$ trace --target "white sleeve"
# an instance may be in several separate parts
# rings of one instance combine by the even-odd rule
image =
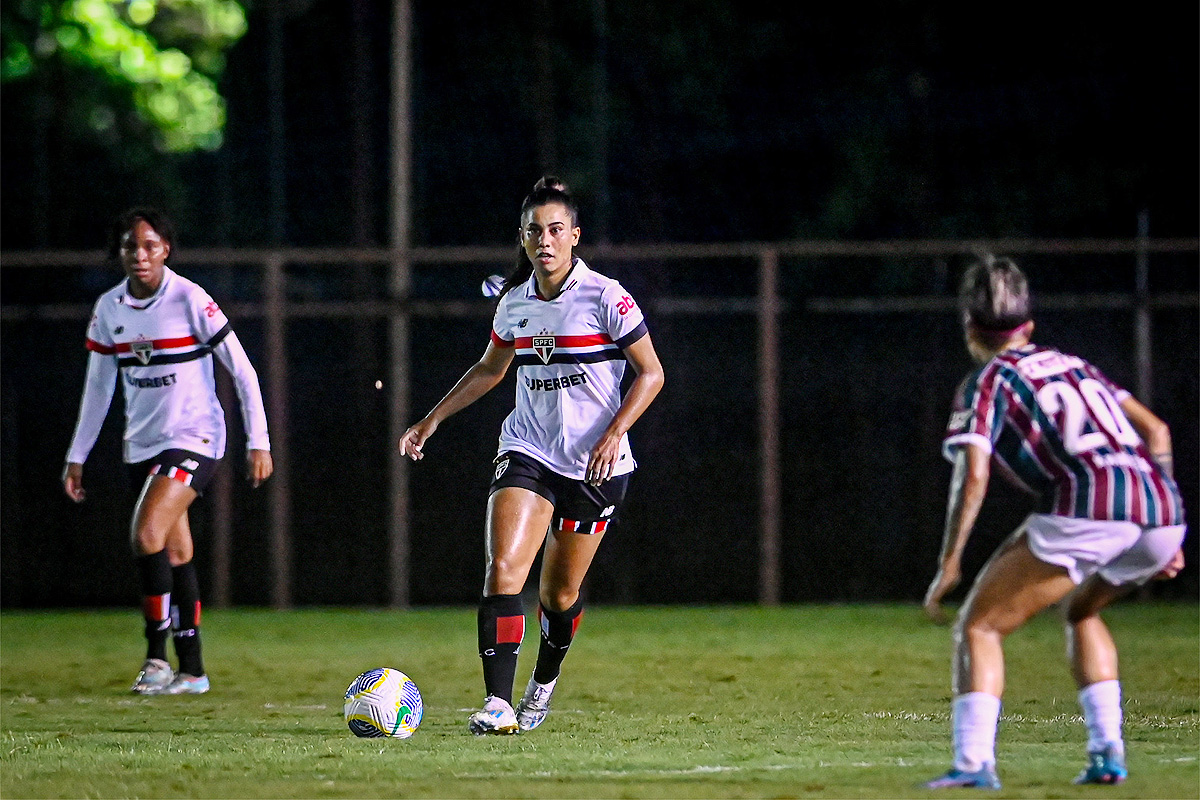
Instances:
[[[118,370],[117,360],[114,356],[91,351],[89,355],[83,394],[77,423],[66,458],[67,463],[84,463],[94,445],[107,414],[115,389]]]
[[[263,399],[257,374],[235,333],[231,330],[212,351],[233,377],[238,397],[247,440],[247,449],[270,450],[270,445]]]

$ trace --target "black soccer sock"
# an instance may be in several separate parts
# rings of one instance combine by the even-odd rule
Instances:
[[[524,632],[524,611],[520,595],[495,595],[482,597],[478,612],[478,637],[479,651],[482,662],[486,695],[499,697],[511,703],[513,685],[520,647]]]
[[[195,676],[205,675],[201,655],[200,631],[201,605],[197,572],[193,562],[189,562],[172,568],[172,575],[174,582],[174,603],[171,608],[174,647],[179,660],[179,672]]]
[[[172,572],[168,556],[165,549],[156,553],[134,557],[140,580],[143,599],[142,604],[147,644],[147,659],[157,659],[166,661],[166,641],[169,634],[171,624],[169,611],[172,587]]]
[[[534,672],[534,679],[541,684],[548,684],[559,676],[561,666],[583,615],[583,601],[580,597],[570,608],[560,612],[549,610],[539,603],[538,612],[541,634],[538,656]]]

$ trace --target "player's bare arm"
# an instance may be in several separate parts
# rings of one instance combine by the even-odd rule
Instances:
[[[1121,402],[1121,407],[1127,417],[1147,446],[1152,456],[1167,475],[1173,477],[1173,451],[1170,430],[1166,422],[1159,418],[1144,405],[1131,396]]]
[[[624,398],[618,411],[591,451],[585,477],[586,482],[597,485],[610,478],[617,463],[621,438],[641,416],[660,391],[665,381],[665,376],[649,333],[623,350],[627,360],[635,372],[636,376]]]
[[[985,498],[990,477],[990,454],[980,447],[968,444],[959,449],[955,459],[949,494],[945,528],[938,571],[928,589],[923,604],[926,614],[935,622],[942,624],[948,621],[940,602],[961,581],[961,558]]]
[[[466,372],[455,385],[422,420],[410,427],[399,440],[398,447],[400,454],[416,461],[423,458],[422,448],[425,442],[436,430],[440,422],[475,402],[502,381],[514,357],[514,349],[510,347],[501,348],[489,343],[481,359]]]

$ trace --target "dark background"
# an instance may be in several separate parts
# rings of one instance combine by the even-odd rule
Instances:
[[[564,4],[542,1],[442,3],[413,0],[413,244],[493,244],[512,240],[518,203],[544,169],[559,173],[573,185],[584,209],[585,241],[693,241],[863,238],[1113,237],[1134,235],[1136,214],[1148,209],[1155,236],[1195,236],[1198,216],[1198,11],[1194,4],[1150,2],[1107,12],[1025,2],[990,8],[900,1],[874,4],[738,3],[715,0],[610,0]],[[162,203],[176,216],[184,243],[258,245],[275,238],[297,245],[386,244],[391,3],[384,0],[282,0],[283,144],[271,141],[269,1],[249,4],[249,32],[231,49],[221,85],[229,104],[224,148],[184,158],[146,155],[128,141],[80,140],[60,113],[70,81],[24,81],[4,86],[2,247],[97,247],[108,220],[132,203]],[[273,230],[272,153],[286,164],[282,233]],[[604,9],[604,36],[597,32],[597,8]],[[597,100],[597,65],[607,91]]]
[[[542,2],[441,4],[414,2],[413,244],[425,246],[510,243],[521,198],[543,170],[561,174],[575,188],[582,208],[583,256],[595,242],[1040,238],[1129,238],[1144,211],[1156,238],[1198,235],[1197,8],[1153,3],[1111,14],[1057,11],[1050,4],[958,9],[903,2],[864,7],[610,0],[567,8]],[[284,3],[285,139],[270,140],[266,5],[250,5],[250,31],[231,52],[222,85],[230,108],[224,149],[185,157],[139,152],[129,142],[88,142],[45,113],[65,88],[43,83],[4,86],[2,249],[100,248],[109,218],[135,202],[164,205],[180,227],[180,247],[387,244],[389,3],[316,1]],[[963,261],[885,258],[784,259],[783,498],[783,601],[916,600],[935,568],[948,473],[938,447],[952,391],[969,366],[952,313],[818,314],[802,310],[810,297],[949,296]],[[595,266],[623,281],[644,307],[668,376],[668,387],[632,433],[640,464],[624,519],[608,537],[588,583],[598,602],[748,602],[757,598],[757,397],[752,316],[660,314],[660,303],[674,297],[754,297],[754,263],[732,259],[691,266],[648,260]],[[86,356],[79,344],[87,321],[50,321],[35,316],[2,324],[0,601],[11,606],[104,605],[135,602],[135,577],[127,556],[119,397],[85,471],[89,500],[75,507],[62,496],[58,475],[75,418]],[[384,514],[388,449],[385,398],[371,389],[387,354],[382,324],[292,321],[288,431],[292,457],[294,598],[299,604],[384,603]],[[511,380],[445,425],[413,475],[413,603],[469,603],[477,597],[483,566],[482,516],[495,434],[512,401]],[[1154,312],[1154,407],[1173,427],[1179,476],[1193,529],[1197,504],[1198,316],[1194,305]],[[475,319],[424,319],[413,325],[414,415],[432,406],[481,351],[489,328],[486,302]],[[1135,384],[1132,313],[1081,309],[1038,313],[1038,339],[1081,354],[1131,389]],[[1038,294],[1133,291],[1133,257],[1023,257]],[[268,603],[265,495],[237,485],[232,600],[246,604]],[[0,271],[4,306],[91,301],[119,276],[94,268]],[[293,300],[383,297],[383,274],[369,271],[366,290],[342,268],[292,268],[288,291]],[[973,570],[1028,508],[1026,499],[997,485],[967,557]],[[480,280],[497,265],[419,268],[413,292],[422,299],[475,297]],[[225,304],[262,300],[257,271],[193,264],[183,270]],[[1192,255],[1151,257],[1152,291],[1196,293],[1198,260]],[[1186,575],[1155,593],[1196,599],[1196,537],[1189,536]],[[234,316],[235,327],[261,372],[262,325]],[[209,508],[202,500],[193,513],[203,575]],[[603,63],[607,114],[597,117],[596,64]],[[231,455],[242,448],[239,420],[231,414]],[[285,158],[284,184],[269,170],[272,152]],[[594,11],[604,5],[606,34],[600,37]]]

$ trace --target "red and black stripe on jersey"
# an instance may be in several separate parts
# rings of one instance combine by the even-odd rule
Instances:
[[[623,348],[641,339],[648,331],[644,321],[616,342],[608,334],[570,335],[555,336],[554,348],[548,359],[543,359],[536,349],[533,336],[519,337],[509,343],[492,333],[492,340],[498,347],[511,347],[515,349],[514,366],[541,366],[551,364],[571,364],[594,363],[613,360],[626,360]]]
[[[139,367],[182,363],[207,356],[232,330],[231,324],[227,323],[206,342],[201,343],[193,336],[165,339],[152,340],[148,342],[154,352],[146,361],[135,355],[127,355],[134,352],[133,345],[147,340],[114,343],[111,347],[87,338],[86,348],[102,355],[117,355],[119,367]],[[173,350],[186,347],[193,348],[180,352],[165,353],[156,351]]]

